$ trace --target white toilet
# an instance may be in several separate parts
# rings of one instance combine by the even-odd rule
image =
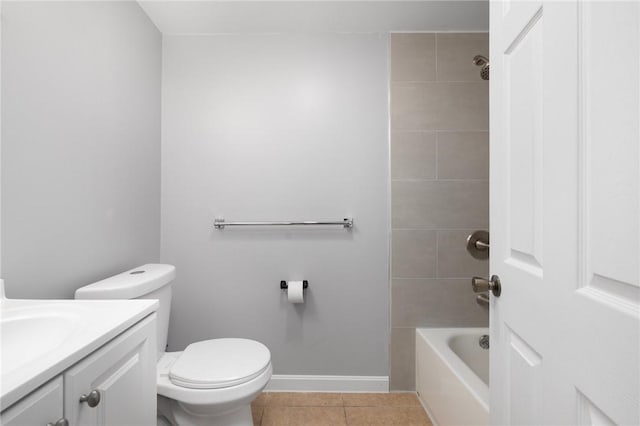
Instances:
[[[166,347],[172,292],[172,283],[175,277],[175,267],[171,265],[147,264],[84,287],[79,288],[75,293],[75,299],[159,299],[159,307],[157,312],[158,332],[157,383],[158,405],[158,424],[169,424],[183,426],[253,426],[250,404],[268,383],[272,374],[272,368],[269,349],[261,343],[252,340],[235,338],[214,339],[191,343],[183,352],[165,352]]]

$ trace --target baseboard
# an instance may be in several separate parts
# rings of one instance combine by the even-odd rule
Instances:
[[[273,375],[270,381],[266,386],[265,391],[283,392],[287,391],[298,392],[389,392],[389,380],[388,376],[338,376],[316,375]]]

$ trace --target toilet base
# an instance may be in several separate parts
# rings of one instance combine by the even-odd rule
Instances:
[[[183,409],[177,401],[162,396],[158,396],[158,413],[166,419],[173,426],[253,426],[253,419],[250,404],[242,405],[231,411],[223,411],[220,415],[200,416],[191,414]]]

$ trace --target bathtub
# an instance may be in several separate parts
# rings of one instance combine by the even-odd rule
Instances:
[[[488,328],[417,328],[416,333],[416,390],[421,401],[435,425],[443,426],[452,425],[489,425],[489,350],[482,349],[478,343],[480,336],[489,333]]]

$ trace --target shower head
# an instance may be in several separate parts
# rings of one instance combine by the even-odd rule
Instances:
[[[474,65],[482,67],[481,68],[481,70],[480,75],[483,80],[489,80],[490,68],[489,62],[487,58],[481,55],[476,55],[473,60]]]
[[[490,70],[490,66],[488,63],[483,66],[482,66],[480,75],[481,75],[482,80],[489,80]]]
[[[474,65],[478,66],[482,66],[488,63],[489,63],[489,61],[485,56],[481,55],[476,55],[473,59],[473,61]]]

